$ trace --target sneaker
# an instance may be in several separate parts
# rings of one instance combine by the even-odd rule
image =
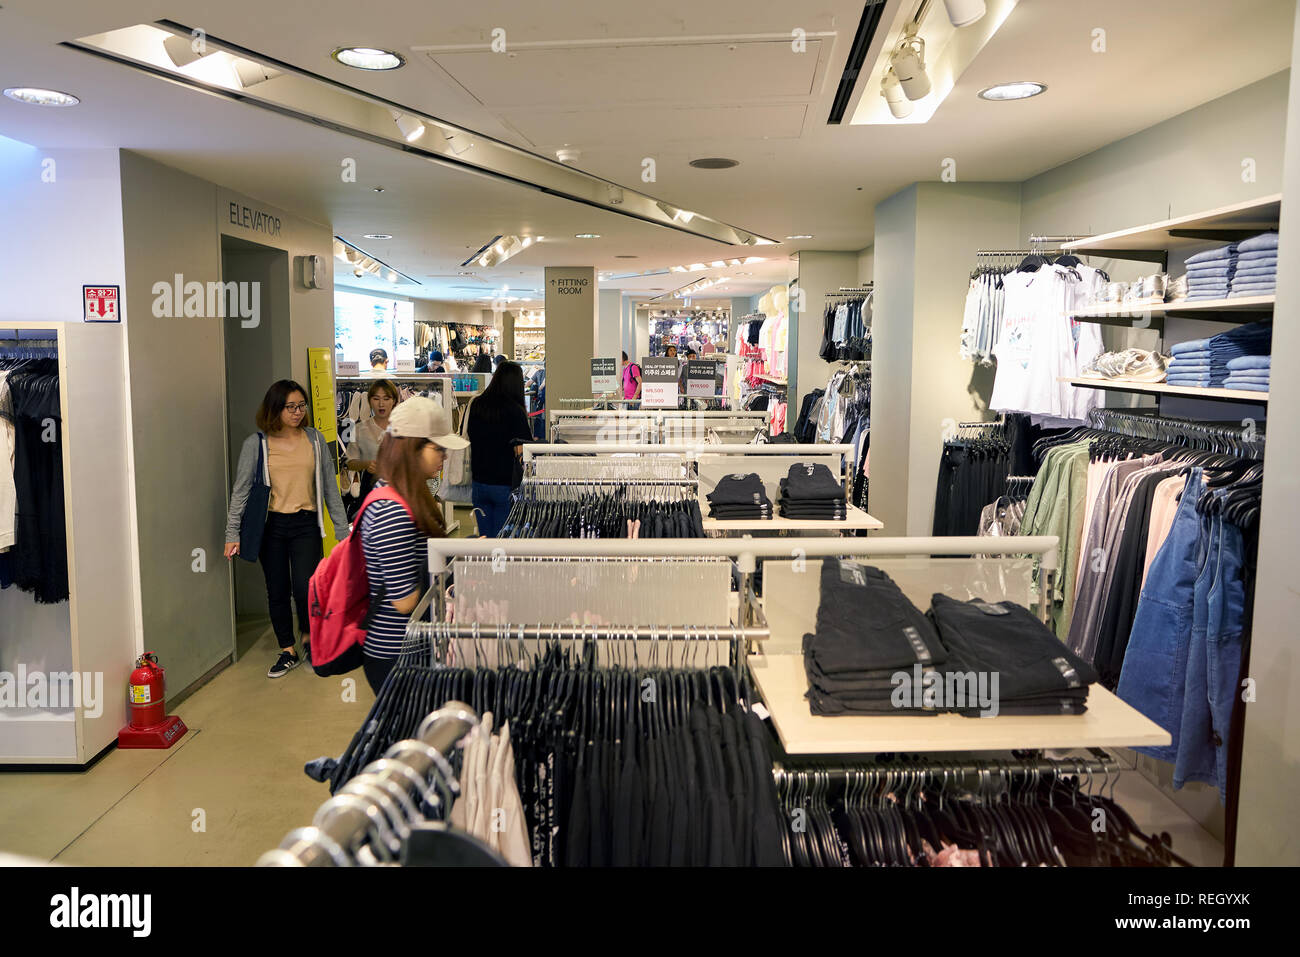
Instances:
[[[298,666],[300,662],[298,658],[290,652],[282,651],[273,666],[268,670],[267,675],[270,678],[277,678],[281,677],[289,671]]]

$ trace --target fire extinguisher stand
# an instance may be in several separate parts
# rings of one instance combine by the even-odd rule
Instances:
[[[136,661],[136,667],[129,676],[127,700],[130,715],[128,725],[119,731],[118,746],[125,749],[168,749],[189,730],[179,717],[165,715],[165,670],[159,666],[157,656],[146,651]]]

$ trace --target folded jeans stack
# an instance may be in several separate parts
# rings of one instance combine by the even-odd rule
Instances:
[[[1244,356],[1229,360],[1227,364],[1228,374],[1223,384],[1223,388],[1269,392],[1271,365],[1271,355],[1258,355],[1256,356]]]
[[[1238,243],[1231,243],[1221,247],[1196,254],[1186,259],[1188,300],[1227,298],[1237,266],[1238,254]]]
[[[717,484],[713,491],[706,496],[710,506],[709,518],[717,519],[770,519],[772,515],[772,505],[766,494],[766,489],[760,477],[756,473],[726,475]]]
[[[1019,715],[1083,714],[1087,711],[1088,687],[1099,679],[1092,666],[1074,654],[1027,609],[1009,601],[992,603],[977,599],[964,602],[936,592],[932,597],[930,616],[948,653],[943,669],[947,675],[997,675],[996,694],[996,710],[998,714]],[[970,717],[979,716],[982,709],[968,701],[966,708],[956,707],[957,712]],[[968,676],[964,684],[968,689],[973,683]],[[954,687],[962,687],[962,682],[952,681]]]
[[[1243,241],[1238,246],[1238,264],[1230,284],[1229,297],[1274,295],[1276,287],[1278,232],[1267,232]]]
[[[1167,369],[1166,382],[1171,385],[1198,387],[1221,387],[1229,373],[1228,362],[1243,357],[1264,355],[1271,352],[1272,322],[1262,322],[1243,325],[1209,339],[1191,340],[1175,344],[1171,348],[1173,358]]]
[[[913,675],[916,667],[929,674],[948,659],[933,625],[886,573],[874,567],[828,558],[822,564],[815,634],[805,634],[803,644],[805,667],[810,687],[806,695],[813,715],[868,714],[884,715],[937,713],[938,709],[912,705],[910,696],[904,707],[896,707],[893,699],[896,674]]]
[[[834,476],[826,465],[818,463],[810,464],[796,463],[789,468],[786,478],[781,480],[778,507],[782,517],[796,519],[842,520],[846,517],[846,499],[843,486]]]

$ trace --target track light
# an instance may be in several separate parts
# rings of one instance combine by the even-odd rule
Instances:
[[[163,47],[168,57],[176,67],[183,67],[212,54],[195,52],[192,45],[193,41],[190,36],[170,35],[163,40]]]
[[[891,113],[897,119],[903,119],[910,115],[913,109],[912,103],[908,100],[902,89],[898,78],[891,68],[886,73],[882,83],[881,95],[885,98]]]
[[[407,142],[415,142],[425,133],[426,127],[422,121],[396,110],[389,110],[399,130]]]
[[[281,71],[268,67],[254,61],[241,58],[234,58],[232,62],[234,71],[239,81],[241,87],[246,89],[270,79],[281,75]]]
[[[931,90],[931,81],[927,74],[924,60],[925,42],[920,36],[913,34],[904,37],[890,58],[890,68],[897,77],[903,92],[908,99],[914,101],[924,98]]]
[[[959,28],[971,25],[981,19],[986,14],[986,5],[985,0],[944,0],[948,16],[952,25]]]

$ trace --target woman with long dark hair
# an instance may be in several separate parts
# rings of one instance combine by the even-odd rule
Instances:
[[[509,514],[511,491],[517,486],[516,459],[522,455],[521,444],[532,440],[524,399],[524,378],[521,365],[511,361],[502,361],[484,392],[473,400],[469,408],[467,429],[471,448],[471,496],[480,536],[497,537]]]
[[[320,432],[306,424],[308,412],[307,391],[296,381],[284,379],[271,385],[256,414],[257,432],[246,439],[241,450],[228,513],[224,553],[227,560],[239,555],[249,561],[260,561],[266,582],[270,619],[281,652],[267,673],[269,678],[279,678],[299,664],[293,627],[294,606],[305,655],[310,659],[308,605],[308,588],[311,576],[322,557],[322,540],[325,535],[324,514],[328,510],[336,538],[343,539],[349,530],[329,449]]]
[[[360,499],[364,499],[374,485],[377,477],[377,454],[380,443],[389,425],[389,417],[401,400],[398,388],[391,380],[381,379],[372,383],[367,391],[367,398],[372,417],[363,420],[357,425],[353,442],[346,448],[347,468],[362,473],[360,483]]]
[[[368,681],[376,694],[396,662],[401,649],[409,616],[418,602],[423,581],[420,547],[424,538],[447,536],[440,507],[427,484],[441,473],[447,449],[463,449],[468,443],[454,432],[449,414],[428,397],[414,397],[400,404],[390,417],[388,431],[378,448],[377,467],[380,478],[377,487],[390,486],[400,499],[381,498],[364,505],[357,524],[369,579],[371,616],[364,645],[363,667]]]

